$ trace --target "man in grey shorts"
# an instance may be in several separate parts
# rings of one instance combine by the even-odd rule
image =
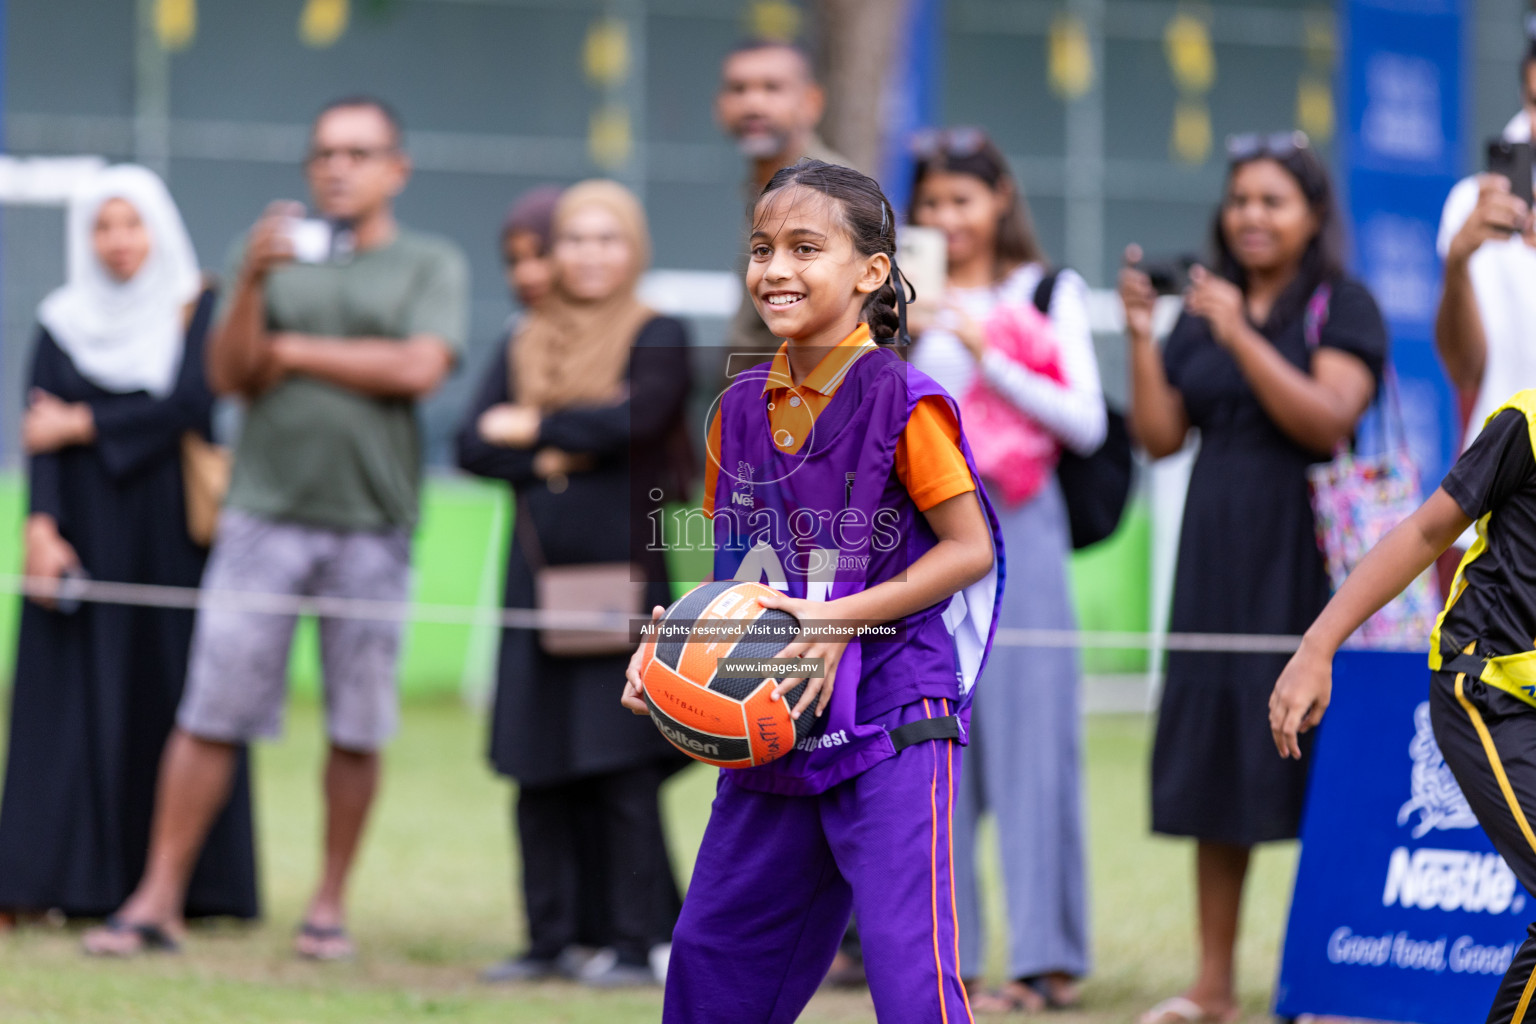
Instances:
[[[331,103],[315,119],[306,171],[316,210],[347,242],[295,257],[304,209],[294,203],[273,203],[239,246],[207,358],[210,382],[218,393],[240,395],[249,402],[227,501],[203,581],[204,589],[392,601],[408,598],[410,534],[417,515],[422,453],[414,403],[437,387],[456,361],[465,333],[468,268],[453,244],[400,228],[392,205],[411,173],[396,115],[379,100],[359,96]],[[184,698],[163,759],[146,874],[113,920],[85,936],[87,952],[125,956],[180,940],[184,889],[208,828],[227,797],[237,743],[280,733],[294,616],[214,606],[198,613]],[[401,622],[322,617],[320,640],[330,750],[324,777],[327,817],[322,877],[301,925],[295,949],[303,956],[333,960],[354,951],[345,923],[345,887],[380,776],[379,750],[396,728]]]

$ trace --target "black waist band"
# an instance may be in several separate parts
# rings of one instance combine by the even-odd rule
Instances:
[[[945,716],[913,721],[888,731],[894,747],[897,752],[919,742],[944,739],[957,740],[960,736],[960,719],[954,715]]]
[[[1486,663],[1485,659],[1471,654],[1463,653],[1458,653],[1448,657],[1442,655],[1441,671],[1452,673],[1464,673],[1473,678],[1480,678]]]

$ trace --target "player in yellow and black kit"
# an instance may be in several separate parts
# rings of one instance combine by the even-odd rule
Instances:
[[[1470,806],[1496,848],[1528,891],[1536,892],[1536,614],[1536,390],[1521,391],[1490,417],[1482,433],[1452,468],[1439,489],[1364,558],[1310,628],[1276,685],[1270,703],[1271,729],[1282,756],[1300,757],[1298,735],[1319,723],[1330,700],[1332,659],[1340,645],[1372,614],[1398,594],[1475,521],[1478,538],[1462,561],[1430,645],[1431,709],[1435,737]],[[1488,1024],[1536,1024],[1536,924],[1532,926],[1504,978],[1487,1019]]]

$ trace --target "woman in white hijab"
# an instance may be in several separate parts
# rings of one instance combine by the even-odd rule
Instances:
[[[69,577],[196,588],[206,553],[189,537],[181,457],[184,433],[208,436],[213,399],[203,377],[203,345],[214,305],[183,222],[162,180],[145,168],[125,164],[101,171],[72,199],[67,216],[67,281],[42,302],[22,441],[29,457],[30,491],[25,543],[27,575],[49,582]],[[0,915],[56,910],[79,917],[103,916],[121,903],[144,868],[158,759],[173,721],[185,673],[193,612],[76,602],[61,594],[24,603],[13,682],[8,761],[0,803]],[[215,829],[188,897],[188,914],[253,917],[257,912],[248,786],[242,769],[234,799]]]

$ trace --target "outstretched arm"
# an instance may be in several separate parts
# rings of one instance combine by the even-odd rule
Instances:
[[[1424,504],[1385,536],[1361,561],[1304,636],[1301,646],[1278,679],[1270,700],[1270,725],[1280,755],[1300,759],[1299,735],[1320,723],[1330,699],[1332,660],[1338,649],[1368,618],[1400,593],[1467,529],[1471,521],[1445,488],[1438,488]]]

